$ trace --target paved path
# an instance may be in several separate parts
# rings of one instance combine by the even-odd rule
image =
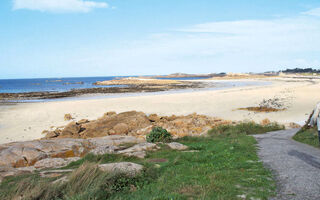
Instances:
[[[260,135],[254,135],[257,139],[259,148],[259,155],[263,162],[275,172],[279,186],[278,196],[273,200],[320,200],[320,150],[316,148],[294,141],[291,138],[299,129],[292,129],[290,130],[278,131]]]

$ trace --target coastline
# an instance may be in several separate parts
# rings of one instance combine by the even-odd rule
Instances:
[[[201,114],[233,121],[252,120],[258,122],[266,118],[270,120],[285,124],[294,122],[302,124],[320,98],[320,94],[314,92],[319,86],[320,82],[316,80],[312,83],[305,80],[291,82],[291,80],[274,79],[270,78],[261,80],[255,79],[245,81],[257,82],[270,81],[272,85],[258,85],[226,88],[219,90],[210,90],[186,92],[175,92],[162,94],[144,93],[139,93],[133,96],[121,96],[111,98],[75,99],[64,101],[56,101],[25,103],[21,103],[0,107],[0,143],[38,139],[44,137],[41,133],[44,130],[51,130],[56,127],[65,125],[70,122],[64,121],[64,114],[70,113],[76,120],[87,119],[92,120],[102,116],[105,113],[109,111],[122,112],[133,110],[142,111],[148,114],[154,113],[160,115],[187,115],[194,112]],[[274,96],[279,96],[284,99],[285,103],[289,107],[285,111],[270,113],[257,113],[241,110],[237,110],[240,108],[254,106],[260,103],[263,99],[276,97]]]
[[[93,93],[80,93],[77,95],[67,95],[62,97],[52,98],[46,98],[45,95],[40,98],[21,98],[16,99],[16,98],[5,100],[0,100],[0,107],[4,105],[12,105],[20,103],[30,103],[47,102],[64,101],[85,100],[89,100],[111,98],[136,97],[137,96],[149,96],[171,94],[176,94],[197,92],[210,91],[229,89],[235,88],[255,86],[265,86],[273,84],[271,81],[252,79],[247,80],[189,80],[186,82],[190,82],[192,87],[170,88],[166,87],[165,89],[157,90],[144,91],[136,90],[121,92],[121,90],[114,92],[110,91],[105,93],[101,92]]]
[[[213,87],[212,85],[208,85],[199,81],[195,82],[187,81],[181,81],[176,84],[166,84],[158,85],[152,84],[130,85],[120,85],[116,87],[112,86],[108,87],[103,87],[103,86],[96,88],[72,89],[68,91],[60,92],[37,91],[33,92],[11,93],[0,93],[0,101],[4,102],[17,101],[33,100],[50,99],[57,99],[69,97],[75,97],[87,94],[104,94],[127,93],[153,92],[184,89],[197,88]]]

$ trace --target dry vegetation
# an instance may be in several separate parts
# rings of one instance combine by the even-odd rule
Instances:
[[[67,121],[69,121],[73,119],[72,115],[70,114],[65,114],[64,116],[64,120]]]
[[[283,99],[277,98],[272,98],[270,99],[263,99],[263,100],[258,106],[252,107],[240,108],[237,110],[244,110],[256,112],[277,112],[286,110],[285,106],[283,102]]]
[[[285,109],[281,109],[266,107],[248,107],[244,108],[239,108],[239,110],[244,110],[256,112],[277,112],[287,110]]]

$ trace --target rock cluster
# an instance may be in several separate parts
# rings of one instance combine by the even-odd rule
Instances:
[[[123,173],[132,176],[134,176],[140,172],[143,168],[143,166],[135,163],[127,162],[117,162],[119,163],[114,163],[102,164],[98,165],[99,169],[105,172],[114,173]]]
[[[131,111],[118,114],[114,112],[109,112],[99,119],[90,121],[85,119],[76,122],[74,121],[62,128],[51,131],[46,131],[46,139],[22,142],[17,142],[0,145],[0,182],[4,177],[32,172],[39,169],[56,168],[61,168],[89,153],[97,155],[110,154],[119,154],[144,158],[148,151],[155,151],[159,149],[161,145],[145,142],[145,135],[151,131],[153,127],[158,126],[165,128],[176,137],[188,135],[200,135],[204,133],[209,129],[220,124],[225,124],[230,122],[215,118],[194,114],[183,116],[159,116],[155,114],[147,115],[141,112]],[[138,172],[142,168],[133,164],[123,163],[118,164],[100,166],[102,170],[118,169],[120,170],[125,166],[129,165],[133,167],[132,173]],[[187,150],[187,146],[174,142],[167,144],[170,148],[176,150]],[[42,176],[54,176],[58,173],[52,172],[48,172]]]
[[[118,146],[122,144],[133,143],[140,143],[145,140],[130,136],[107,136],[102,138],[82,139],[76,139],[66,138],[47,140],[39,140],[23,142],[7,143],[9,144],[0,145],[0,166],[15,167],[39,166],[40,167],[46,165],[54,165],[58,166],[69,162],[68,160],[52,160],[52,158],[57,158],[64,159],[76,157],[81,157],[97,148],[103,148],[107,149],[111,146]],[[51,158],[51,160],[47,160],[45,159]],[[55,164],[49,164],[53,162]]]
[[[57,129],[53,131],[44,131],[46,134],[46,139],[55,138],[88,138],[101,137],[111,135],[122,135],[139,136],[143,137],[151,131],[153,127],[159,126],[169,131],[173,136],[180,137],[188,135],[197,135],[205,133],[210,129],[218,125],[231,123],[218,118],[210,117],[204,115],[192,114],[185,116],[159,116],[155,114],[152,114],[148,116],[142,112],[131,111],[117,114],[114,112],[105,113],[100,119],[90,121],[86,119],[81,120],[77,122],[73,121],[61,129]]]
[[[97,155],[104,154],[120,154],[128,156],[133,156],[141,158],[145,157],[148,151],[154,151],[161,148],[156,144],[145,142],[134,137],[126,136],[107,136],[102,138],[86,139],[67,139],[45,140],[25,142],[16,143],[12,143],[1,146],[0,155],[0,184],[4,177],[20,175],[26,173],[31,173],[36,170],[58,168],[66,166],[71,162],[79,160],[81,155],[88,153],[92,153]],[[108,172],[119,173],[125,173],[134,176],[142,170],[143,166],[132,163],[122,162],[124,163],[111,163],[99,165],[100,170]],[[70,170],[53,169],[55,170],[40,171],[40,177],[57,177],[62,175],[62,173],[69,172]],[[167,144],[171,149],[180,150],[186,150],[188,147],[179,143],[173,142]],[[139,143],[130,147],[123,144],[127,144],[129,143],[135,142]],[[15,148],[23,150],[21,151],[13,151]],[[66,181],[63,177],[61,181]]]

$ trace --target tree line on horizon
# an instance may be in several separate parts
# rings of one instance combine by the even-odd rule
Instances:
[[[295,69],[290,69],[282,70],[279,72],[288,73],[320,73],[320,69],[306,68],[293,68]]]

